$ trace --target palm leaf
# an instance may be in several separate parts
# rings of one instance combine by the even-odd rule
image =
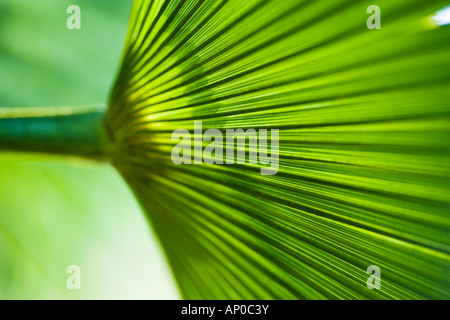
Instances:
[[[335,1],[223,1],[139,0],[134,3],[120,72],[111,94],[106,123],[114,145],[113,163],[132,187],[158,235],[184,298],[193,299],[277,298],[394,299],[450,298],[450,278],[448,270],[450,260],[449,177],[449,66],[450,28],[440,27],[430,18],[446,1],[375,1],[382,11],[382,29],[369,31],[366,26],[368,1],[343,0]],[[258,165],[174,165],[171,160],[171,133],[180,127],[192,131],[195,120],[203,120],[203,128],[280,129],[280,166],[277,175],[262,176]],[[366,268],[376,264],[381,268],[382,290],[368,290]]]

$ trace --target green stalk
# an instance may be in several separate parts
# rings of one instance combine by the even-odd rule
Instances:
[[[49,107],[27,108],[0,108],[0,152],[8,151],[41,153],[80,157],[98,161],[105,161],[109,159],[111,145],[105,129],[104,122],[105,109],[98,106],[89,106],[85,107]]]

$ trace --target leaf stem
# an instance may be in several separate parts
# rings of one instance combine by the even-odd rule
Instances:
[[[110,159],[111,144],[104,125],[105,108],[101,106],[85,106],[81,107],[50,107],[0,108],[0,152],[7,151],[42,153],[81,157],[99,161],[106,161]]]

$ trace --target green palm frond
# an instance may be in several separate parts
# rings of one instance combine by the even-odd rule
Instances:
[[[134,0],[121,68],[111,93],[107,111],[96,106],[57,108],[0,108],[0,150],[53,153],[112,162],[132,188],[160,240],[183,297],[195,299],[450,299],[450,107],[450,25],[439,26],[433,15],[449,3],[445,1],[363,0],[282,0]],[[176,142],[171,139],[176,129],[187,129],[196,140],[200,137],[194,133],[196,121],[202,121],[202,129],[279,130],[279,150],[271,153],[280,157],[275,174],[262,175],[263,163],[227,164],[174,164],[171,155]],[[0,231],[8,244],[1,248],[11,256],[23,246],[3,222]],[[381,7],[382,29],[369,30],[366,25],[367,9],[371,4]],[[368,290],[366,269],[374,264],[381,268],[381,289]],[[264,148],[255,148],[237,143],[233,151],[262,152]],[[194,159],[202,161],[194,150]]]
[[[113,163],[132,187],[161,241],[184,298],[219,299],[225,298],[392,299],[450,298],[449,151],[450,28],[433,24],[431,17],[447,1],[357,1],[353,0],[319,1],[215,1],[141,0],[134,3],[121,69],[111,95],[106,122],[114,147]],[[279,129],[279,169],[276,175],[260,175],[260,165],[176,165],[171,162],[172,132],[181,128],[192,131],[197,120],[203,121],[203,130],[214,128],[224,131],[232,128]],[[366,8],[374,3],[382,10],[382,29],[368,31]],[[382,290],[368,290],[366,268],[378,264],[382,273]]]

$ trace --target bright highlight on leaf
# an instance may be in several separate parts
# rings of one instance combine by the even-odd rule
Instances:
[[[450,6],[447,7],[440,10],[433,16],[433,20],[439,25],[441,26],[445,25],[450,24]]]
[[[450,30],[446,28],[420,29],[420,19],[446,5],[446,1],[377,1],[383,20],[382,30],[367,30],[366,25],[368,1],[329,1],[160,1],[135,1],[121,70],[111,95],[107,124],[116,150],[113,162],[134,190],[160,239],[184,297],[192,299],[253,298],[310,299],[397,299],[450,298],[450,217],[449,104]],[[195,120],[202,120],[204,128],[280,129],[280,161],[278,174],[261,177],[258,167],[247,165],[174,165],[170,158],[172,148],[171,133],[180,127],[192,131]],[[366,269],[372,265],[380,266],[381,289],[368,290]]]

